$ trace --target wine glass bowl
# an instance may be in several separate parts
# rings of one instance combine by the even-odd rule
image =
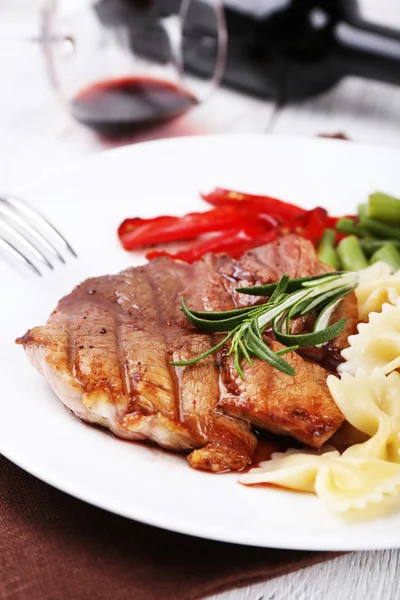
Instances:
[[[206,99],[219,83],[223,72],[226,53],[226,29],[222,4],[216,0],[47,0],[43,10],[43,42],[49,78],[62,103],[79,122],[108,137],[128,135],[182,114]]]

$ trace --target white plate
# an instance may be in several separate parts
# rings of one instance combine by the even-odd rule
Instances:
[[[237,483],[238,475],[212,475],[192,470],[181,457],[149,447],[118,441],[98,430],[83,425],[67,412],[42,379],[29,365],[21,348],[14,345],[13,340],[30,326],[43,323],[61,295],[69,291],[71,286],[87,276],[120,270],[140,260],[119,248],[116,236],[117,226],[124,217],[177,213],[206,208],[199,198],[199,191],[218,186],[274,195],[308,207],[323,205],[337,213],[348,213],[374,189],[400,194],[400,152],[331,140],[311,140],[270,136],[226,136],[189,138],[141,144],[101,154],[23,190],[23,196],[37,206],[62,230],[78,251],[80,259],[43,280],[23,279],[1,263],[0,361],[2,368],[0,383],[0,451],[7,457],[39,478],[72,495],[120,515],[179,532],[222,541],[283,548],[323,550],[375,549],[400,547],[400,510],[377,520],[350,522],[329,513],[316,497],[269,489],[245,488]]]

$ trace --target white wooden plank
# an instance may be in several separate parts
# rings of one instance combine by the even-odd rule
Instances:
[[[332,90],[319,96],[295,105],[290,105],[279,110],[269,130],[278,133],[287,133],[299,135],[313,135],[342,132],[355,140],[371,143],[389,145],[398,147],[400,143],[400,88],[387,84],[362,80],[358,78],[349,78],[344,80]]]
[[[400,555],[398,551],[387,551],[385,552],[362,552],[346,555],[331,561],[319,564],[301,571],[241,590],[236,590],[215,596],[210,597],[209,600],[356,600],[399,600],[398,580],[399,560]]]
[[[359,0],[360,11],[363,17],[369,21],[390,27],[396,27],[400,28],[400,5],[398,0]]]
[[[350,77],[343,80],[331,90],[316,97],[297,104],[290,105],[279,110],[270,126],[269,131],[302,135],[343,132],[355,140],[371,143],[400,146],[400,87],[374,81],[368,81],[355,77]],[[359,0],[360,9],[365,19],[388,26],[400,29],[400,3],[396,0]]]

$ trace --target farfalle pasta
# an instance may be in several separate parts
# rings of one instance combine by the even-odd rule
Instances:
[[[370,313],[368,323],[359,323],[358,328],[358,334],[349,337],[349,347],[341,352],[346,361],[338,369],[340,373],[349,373],[355,375],[361,368],[369,373],[376,371],[386,374],[400,368],[400,299],[395,305],[383,304],[381,312]]]
[[[397,299],[400,295],[400,270],[392,275],[389,265],[383,262],[378,262],[359,272],[359,284],[355,291],[357,297],[360,320],[366,320],[371,312],[379,312],[385,303],[396,304]]]
[[[345,373],[340,380],[332,375],[328,377],[327,383],[332,396],[348,422],[357,429],[370,436],[366,442],[349,447],[341,457],[371,458],[400,463],[400,373],[394,372],[387,377],[378,371],[369,376],[365,371],[359,371],[355,377]]]
[[[372,503],[380,502],[383,497],[400,493],[400,373],[394,372],[387,377],[381,372],[377,371],[370,375],[360,370],[355,377],[345,373],[341,380],[333,376],[328,377],[328,384],[333,397],[346,418],[354,427],[371,436],[366,442],[352,446],[341,455],[335,450],[320,454],[309,452],[289,451],[283,454],[275,454],[270,461],[265,462],[241,478],[241,482],[248,485],[267,483],[283,486],[290,489],[315,493],[334,511],[343,512],[353,509],[361,509]]]

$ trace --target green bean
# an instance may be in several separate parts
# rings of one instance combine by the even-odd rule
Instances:
[[[351,234],[356,235],[359,237],[366,237],[368,234],[368,232],[355,224],[353,220],[349,218],[340,218],[336,225],[336,230],[341,233],[349,235]]]
[[[388,240],[400,240],[400,227],[391,226],[375,219],[364,216],[360,220],[360,226],[374,236],[381,239]]]
[[[373,254],[370,260],[370,263],[373,264],[379,261],[382,261],[388,264],[391,268],[392,272],[397,272],[400,268],[400,254],[396,247],[392,243],[388,242],[379,249]]]
[[[400,240],[379,240],[368,238],[360,241],[361,246],[363,250],[367,257],[371,257],[374,253],[385,245],[385,244],[390,243],[400,252]]]
[[[358,209],[359,223],[360,223],[363,218],[367,216],[367,205],[365,204],[359,204],[357,208]]]
[[[369,196],[367,208],[366,217],[372,218],[394,224],[400,224],[400,199],[381,192],[375,192]]]
[[[362,249],[358,238],[354,235],[350,235],[342,240],[338,245],[337,250],[340,261],[344,270],[355,271],[368,267],[368,262]]]
[[[319,244],[317,252],[319,260],[337,270],[339,266],[338,254],[335,248],[336,240],[336,232],[332,229],[326,229],[323,235]]]

